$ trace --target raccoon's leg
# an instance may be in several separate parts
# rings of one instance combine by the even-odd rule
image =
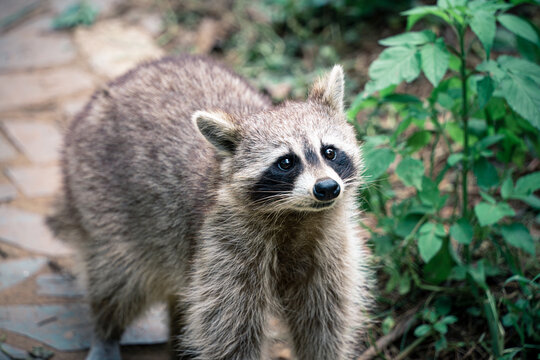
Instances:
[[[282,305],[284,309],[284,315],[290,329],[296,354],[299,360],[323,360],[327,359],[340,360],[349,359],[351,355],[350,342],[351,333],[349,329],[351,324],[344,307],[344,299],[338,289],[329,288],[321,281],[308,280],[304,283],[297,283],[282,296]]]
[[[262,347],[265,337],[265,328],[267,316],[267,300],[263,289],[264,283],[258,275],[257,265],[253,264],[247,265],[238,262],[248,262],[238,257],[224,256],[209,259],[214,263],[198,268],[196,274],[189,299],[190,303],[186,339],[188,345],[195,347],[198,352],[197,360],[260,360]],[[226,254],[225,250],[220,254]]]
[[[125,329],[147,306],[147,297],[137,276],[137,269],[125,266],[127,259],[109,258],[105,251],[86,261],[87,267],[88,295],[94,323],[94,330],[92,347],[86,360],[121,360],[119,341]]]
[[[169,325],[170,333],[170,356],[171,360],[188,360],[195,359],[196,355],[193,349],[188,348],[183,340],[187,319],[187,306],[178,295],[170,295],[168,301],[169,318],[170,326]]]

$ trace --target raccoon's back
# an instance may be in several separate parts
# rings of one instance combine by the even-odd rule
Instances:
[[[64,193],[67,205],[74,211],[84,229],[93,237],[107,241],[112,238],[138,238],[160,247],[165,242],[191,236],[199,226],[205,211],[211,206],[219,181],[219,171],[213,148],[199,134],[191,120],[192,114],[197,110],[221,109],[235,114],[245,114],[258,111],[269,106],[269,101],[236,75],[206,59],[191,57],[166,58],[142,65],[111,83],[104,89],[96,93],[85,109],[72,124],[67,134],[63,161],[65,181]]]

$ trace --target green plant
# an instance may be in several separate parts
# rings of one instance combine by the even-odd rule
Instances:
[[[67,8],[59,15],[53,19],[52,25],[54,29],[63,29],[76,27],[81,25],[88,26],[93,24],[97,16],[98,12],[97,10],[85,1],[81,1],[72,5]]]
[[[348,115],[364,141],[365,177],[372,184],[362,192],[363,204],[378,223],[375,229],[365,226],[371,233],[376,257],[381,260],[386,293],[425,302],[423,324],[416,328],[413,347],[428,337],[436,337],[435,354],[442,356],[463,347],[476,347],[498,359],[528,358],[540,348],[540,312],[537,275],[540,271],[536,251],[536,242],[528,229],[539,224],[540,198],[535,194],[540,188],[540,174],[538,160],[540,149],[540,66],[526,59],[508,55],[495,56],[494,46],[498,28],[511,32],[524,44],[519,49],[539,48],[540,42],[537,29],[530,22],[508,12],[514,5],[494,0],[439,0],[435,6],[420,6],[405,12],[408,31],[422,18],[429,16],[438,20],[440,27],[419,31],[411,31],[381,40],[380,44],[388,47],[369,67],[370,81],[353,102]],[[427,99],[396,92],[397,85],[417,79],[422,73],[434,87]],[[469,327],[484,335],[474,341],[448,341],[449,325],[455,329],[452,338],[459,338],[459,331],[472,319],[482,319]],[[453,305],[445,314],[429,308],[431,299],[448,299]],[[456,36],[443,38],[434,29],[451,28]],[[356,119],[360,111],[369,118],[365,126],[360,126]],[[513,283],[511,296],[504,290]]]

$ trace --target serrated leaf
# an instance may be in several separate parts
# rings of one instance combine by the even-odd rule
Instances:
[[[455,224],[450,227],[450,234],[453,239],[462,244],[466,245],[472,243],[473,233],[473,228],[467,219],[463,218],[458,220]]]
[[[539,37],[532,25],[526,21],[514,15],[508,14],[503,14],[498,16],[498,21],[506,28],[510,31],[519,36],[530,41],[535,44],[540,45]]]
[[[422,180],[424,173],[424,167],[423,163],[419,160],[408,157],[399,163],[396,169],[396,173],[398,176],[406,186],[413,186],[420,191],[422,188]]]
[[[369,68],[369,76],[374,82],[375,91],[383,89],[391,85],[399,84],[403,81],[409,82],[417,78],[420,73],[420,68],[419,53],[415,46],[396,46],[384,50],[377,59],[373,62]]]
[[[486,58],[489,59],[491,50],[495,36],[496,28],[496,20],[493,12],[485,11],[474,11],[472,19],[470,25],[472,30],[477,36],[484,47],[486,54]]]
[[[514,191],[515,194],[520,195],[528,195],[534,192],[540,188],[540,172],[536,172],[531,174],[526,175],[520,178],[516,181],[516,185]]]
[[[414,45],[420,45],[435,41],[436,35],[432,31],[428,30],[417,32],[408,32],[397,35],[380,40],[379,44],[386,46]]]
[[[376,148],[365,151],[364,155],[365,165],[366,169],[364,175],[368,181],[373,181],[380,177],[387,169],[394,160],[395,156],[394,152],[388,148]]]
[[[487,60],[477,65],[476,70],[486,72],[490,74],[496,82],[499,82],[507,76],[506,71],[502,70],[500,66],[496,61],[491,60]]]
[[[540,84],[540,67],[539,65],[524,59],[512,57],[513,56],[502,55],[497,58],[497,62],[504,70],[520,75],[524,75],[529,77],[537,83]]]
[[[486,158],[483,157],[474,162],[473,167],[473,172],[476,177],[477,183],[481,188],[488,189],[492,187],[497,185],[499,180],[497,172],[495,168]]]
[[[446,235],[444,228],[441,224],[427,223],[419,229],[418,246],[419,252],[421,257],[426,263],[435,256],[435,254],[439,251],[441,247],[443,242],[442,238]]]
[[[518,223],[514,223],[510,225],[501,226],[501,233],[505,241],[509,244],[513,246],[521,249],[525,251],[534,256],[535,254],[535,244],[533,239],[529,231],[523,224]]]
[[[490,76],[485,76],[476,83],[478,96],[478,106],[479,110],[484,108],[484,107],[492,97],[493,92],[495,88],[492,80]]]
[[[512,109],[532,124],[535,128],[540,129],[540,107],[540,92],[537,85],[531,78],[509,73],[508,76],[501,81],[500,86],[502,95],[506,100]]]
[[[475,214],[481,226],[486,226],[494,224],[506,216],[514,216],[515,214],[514,210],[506,203],[500,203],[492,204],[485,202],[481,202],[474,207]]]
[[[491,13],[495,13],[498,10],[506,10],[512,7],[513,5],[511,4],[491,2],[492,1],[478,0],[473,0],[475,1],[470,1],[467,5],[471,12],[480,11],[486,11]]]
[[[435,43],[430,43],[423,46],[420,51],[421,57],[421,65],[425,75],[434,87],[437,86],[445,74],[448,68],[450,55],[443,40],[439,38]]]

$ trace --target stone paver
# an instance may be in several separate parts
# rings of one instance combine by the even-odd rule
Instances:
[[[6,242],[29,250],[36,253],[53,256],[64,256],[72,253],[73,250],[60,241],[52,237],[52,235],[46,227],[42,216],[32,213],[24,211],[8,206],[4,205],[0,207],[0,239]]]
[[[47,123],[35,121],[20,121],[12,120],[10,121],[5,121],[2,125],[9,137],[18,148],[33,162],[38,163],[52,162],[58,160],[60,147],[62,142],[62,137],[58,129],[53,125]]]
[[[39,257],[37,258],[27,258],[4,261],[0,263],[0,291],[17,284],[36,273],[38,271],[47,263],[47,259],[43,257]]]
[[[92,337],[91,332],[92,324],[90,318],[90,311],[87,304],[74,303],[76,304],[52,305],[20,305],[0,306],[0,328],[16,332],[35,339],[62,351],[71,351],[85,349],[89,347]],[[167,339],[166,315],[163,306],[153,308],[143,317],[130,326],[122,338],[121,344],[148,344],[165,343]]]
[[[31,10],[37,6],[35,5],[39,5],[39,0],[0,0],[0,20],[3,24],[8,18],[14,19],[12,18],[19,16],[25,12]]]
[[[7,169],[6,174],[15,184],[20,191],[25,195],[30,198],[55,195],[53,194],[59,189],[61,182],[61,171],[59,167],[54,165],[49,166],[14,166]]]
[[[33,74],[4,74],[0,75],[0,111],[26,106],[37,105],[49,102],[55,98],[72,94],[80,91],[87,90],[93,87],[93,78],[86,72],[74,67],[64,67]]]
[[[36,281],[38,286],[37,294],[41,295],[72,298],[84,296],[85,292],[78,284],[75,278],[61,274],[56,274],[43,274],[37,277]]]
[[[0,71],[40,68],[62,65],[66,64],[75,60],[76,56],[76,52],[72,42],[68,35],[64,33],[28,36],[24,31],[16,31],[0,38]]]
[[[13,147],[9,142],[4,136],[0,135],[0,161],[7,161],[15,157],[17,153],[16,154],[16,150]]]
[[[17,190],[13,185],[9,184],[0,184],[0,202],[8,202],[16,198],[17,194]]]
[[[104,76],[111,78],[122,74],[142,61],[159,57],[163,54],[163,50],[155,45],[153,39],[144,31],[139,28],[125,24],[117,20],[108,20],[96,24],[90,28],[77,28],[75,35],[76,44],[87,59],[94,71]]]

